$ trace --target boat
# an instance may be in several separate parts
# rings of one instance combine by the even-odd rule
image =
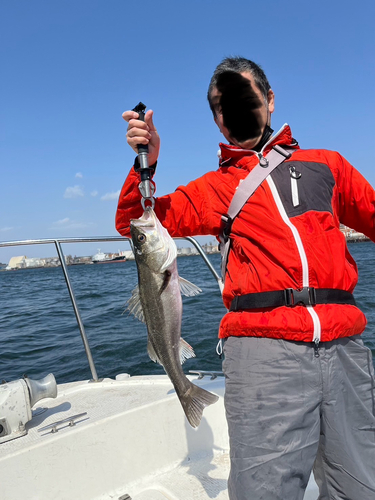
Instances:
[[[115,263],[126,262],[126,257],[124,253],[125,252],[120,252],[116,255],[112,254],[107,254],[103,252],[99,249],[97,254],[96,254],[92,257],[92,261],[95,265],[96,264]]]
[[[0,248],[4,246],[55,243],[83,343],[92,378],[57,385],[52,373],[37,381],[25,378],[0,384],[0,464],[1,500],[18,500],[23,497],[32,500],[181,500],[228,500],[227,479],[229,472],[229,441],[223,401],[224,391],[224,375],[220,372],[193,370],[186,375],[195,384],[219,396],[219,401],[205,409],[199,428],[194,429],[188,423],[169,378],[165,375],[149,375],[133,376],[127,373],[119,373],[112,379],[98,377],[63,255],[61,243],[93,241],[93,238],[62,240],[32,240],[0,243]],[[189,241],[196,247],[221,289],[221,280],[198,242],[189,236]],[[311,478],[306,491],[305,500],[316,500],[318,496],[317,486]],[[124,238],[99,238],[94,241],[124,241]],[[82,363],[83,357],[76,362]]]

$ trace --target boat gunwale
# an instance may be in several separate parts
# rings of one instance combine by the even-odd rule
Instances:
[[[109,242],[129,242],[134,255],[134,250],[131,239],[123,236],[106,236],[104,237],[78,237],[37,239],[6,241],[0,242],[0,248],[15,246],[23,246],[43,244],[54,244],[56,249],[63,273],[77,322],[92,376],[92,381],[97,382],[102,381],[98,376],[83,322],[81,316],[70,279],[65,257],[62,248],[61,244],[78,243]],[[200,244],[194,237],[183,237],[173,238],[180,240],[186,240],[193,244],[211,272],[219,287],[221,294],[223,289],[223,283],[222,279],[218,274]]]

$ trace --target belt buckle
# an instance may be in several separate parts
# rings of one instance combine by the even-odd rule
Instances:
[[[300,290],[289,288],[284,290],[285,301],[285,305],[289,307],[293,307],[297,305],[302,304],[306,306],[309,305],[316,306],[316,299],[315,288],[311,287],[304,287]]]

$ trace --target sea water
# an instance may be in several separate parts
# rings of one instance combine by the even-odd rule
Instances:
[[[40,378],[52,372],[59,383],[92,378],[73,309],[61,268],[23,269],[15,272],[0,272],[0,380],[16,380],[25,374],[32,378]],[[126,312],[126,302],[137,283],[137,272],[134,260],[122,263],[112,264],[69,266],[68,270],[99,378],[109,377],[114,378],[118,373],[141,374],[164,374],[163,368],[150,360],[147,354],[147,334],[145,325]],[[185,362],[184,370],[221,370],[222,361],[216,353],[218,326],[225,311],[216,281],[200,256],[178,257],[179,274],[201,288],[202,292],[199,296],[183,298],[182,336],[195,349],[196,357]],[[368,325],[363,335],[364,342],[372,351],[375,359],[375,246],[370,242],[349,244],[349,250],[357,262],[360,276],[355,292],[357,303],[367,316]],[[210,255],[210,260],[219,273],[220,255]]]

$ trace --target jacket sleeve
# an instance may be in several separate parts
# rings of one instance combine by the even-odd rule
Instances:
[[[367,180],[346,160],[340,155],[338,155],[339,159],[338,189],[339,191],[338,201],[339,207],[339,218],[341,223],[355,230],[364,234],[375,242],[375,192],[373,188]]]
[[[115,225],[118,232],[123,236],[130,237],[130,220],[138,218],[142,215],[143,210],[141,204],[141,196],[138,187],[140,180],[139,174],[135,173],[134,167],[132,167],[127,177],[120,193],[115,220]]]
[[[179,237],[199,235],[218,234],[220,226],[220,217],[215,216],[210,207],[210,184],[206,175],[190,183],[186,186],[179,186],[174,193],[156,198],[154,211],[163,225],[173,237]],[[130,220],[138,218],[142,215],[141,196],[138,188],[139,176],[132,168],[122,188],[119,199],[116,216],[116,229],[123,236],[130,237]]]

